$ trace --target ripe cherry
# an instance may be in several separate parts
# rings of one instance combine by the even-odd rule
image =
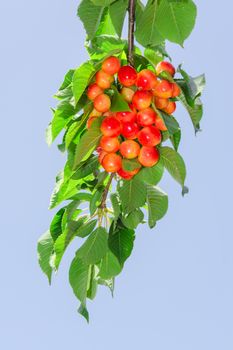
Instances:
[[[138,139],[140,143],[144,146],[150,146],[150,147],[158,145],[161,141],[161,134],[159,129],[154,126],[147,126],[140,130],[140,131],[138,134]]]
[[[131,104],[129,104],[129,108],[130,106],[131,111],[118,112],[116,113],[116,117],[119,121],[124,123],[125,122],[134,122],[136,120],[137,112],[133,105]]]
[[[133,92],[135,91],[131,89],[126,87],[123,87],[121,90],[121,94],[125,100],[129,103],[133,102],[132,101],[133,96],[135,92]]]
[[[98,158],[99,163],[102,164],[103,160],[106,154],[107,156],[108,153],[102,150],[97,153],[99,153]]]
[[[158,76],[161,72],[165,71],[167,72],[172,76],[174,76],[175,72],[175,68],[174,67],[171,63],[166,61],[162,61],[161,63],[160,61],[156,67],[156,72]]]
[[[137,74],[136,70],[132,67],[128,65],[121,67],[118,73],[118,79],[121,84],[127,87],[129,87],[135,84],[137,78]]]
[[[163,131],[167,131],[167,128],[162,118],[158,115],[156,115],[155,124],[155,125],[159,130]]]
[[[94,100],[97,96],[103,93],[103,89],[102,89],[95,83],[94,83],[90,85],[89,86],[87,90],[87,95],[90,100]]]
[[[169,101],[168,106],[163,110],[168,114],[173,114],[175,112],[176,108],[176,103],[173,101]]]
[[[105,94],[101,94],[95,98],[94,103],[94,107],[97,111],[102,113],[106,112],[110,109],[111,105],[111,101],[109,96]]]
[[[139,112],[138,111],[137,117],[137,121],[139,125],[143,126],[147,126],[151,125],[155,123],[156,114],[154,110],[151,108],[149,107],[145,109]]]
[[[110,88],[111,85],[114,80],[114,78],[113,76],[108,74],[102,70],[101,70],[97,72],[95,78],[96,78],[96,82],[99,87],[103,89],[107,89]]]
[[[110,75],[112,75],[116,74],[119,70],[121,65],[120,61],[117,57],[111,56],[104,60],[103,64],[102,65],[102,70],[106,73]]]
[[[122,155],[124,157],[128,159],[132,159],[137,157],[140,151],[140,145],[136,142],[132,140],[127,140],[123,142],[122,142],[120,146],[120,152]]]
[[[132,177],[138,173],[140,169],[141,168],[138,168],[132,171],[125,171],[125,170],[121,168],[117,173],[119,176],[126,180],[128,180],[132,179]]]
[[[169,100],[164,98],[158,97],[154,97],[154,101],[155,105],[157,108],[162,110],[168,106]]]
[[[171,83],[166,80],[161,80],[157,85],[153,91],[154,96],[167,99],[168,98],[172,97],[173,91],[173,87],[172,83]]]
[[[158,150],[154,147],[143,146],[140,151],[138,159],[141,164],[145,167],[151,167],[155,165],[159,160],[159,154]]]
[[[114,152],[113,153],[118,151],[120,147],[120,143],[117,137],[102,136],[101,140],[100,141],[100,147],[106,152],[110,153]]]
[[[138,124],[134,122],[124,122],[126,123],[122,123],[122,128],[121,133],[125,138],[130,139],[135,139],[137,137],[139,130]]]
[[[179,96],[181,91],[179,86],[175,83],[173,83],[173,88],[172,97],[178,97]]]
[[[104,169],[108,172],[116,172],[120,170],[122,166],[122,160],[121,156],[116,154],[117,153],[109,153],[105,155],[102,161],[102,165]]]
[[[103,135],[111,137],[116,137],[120,135],[121,129],[121,125],[119,121],[114,117],[106,117],[103,121],[101,125],[101,131]]]
[[[137,110],[142,110],[148,108],[151,104],[152,100],[152,96],[151,92],[144,90],[139,90],[137,91],[136,91],[133,97],[132,102],[134,106]]]
[[[154,89],[158,82],[156,75],[151,70],[147,69],[143,69],[143,70],[139,72],[137,76],[137,80],[136,84],[139,89],[145,90],[149,90]]]

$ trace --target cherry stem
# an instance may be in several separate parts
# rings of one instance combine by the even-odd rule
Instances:
[[[129,14],[128,27],[128,53],[127,57],[128,63],[132,66],[134,66],[134,33],[135,19],[136,1],[134,0],[129,0],[129,5],[128,10]]]
[[[111,184],[115,174],[113,172],[110,176],[110,177],[106,186],[103,192],[102,198],[99,208],[103,210],[106,209],[106,202],[109,190]]]

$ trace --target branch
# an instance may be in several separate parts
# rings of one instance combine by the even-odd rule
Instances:
[[[99,208],[103,210],[104,209],[106,208],[106,201],[108,194],[110,186],[115,174],[113,173],[112,173],[106,186],[105,190],[103,192],[102,198]]]
[[[135,17],[136,1],[134,0],[129,0],[129,6],[128,11],[129,11],[128,30],[128,54],[127,58],[128,62],[131,66],[134,66],[134,60],[133,56],[134,50],[134,31]]]

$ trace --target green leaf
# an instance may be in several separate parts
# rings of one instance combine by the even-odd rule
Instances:
[[[69,281],[75,295],[80,301],[81,303],[85,305],[87,291],[89,272],[89,266],[87,265],[76,255],[71,264],[69,272]]]
[[[72,78],[75,70],[74,69],[70,69],[66,74],[64,78],[63,82],[60,87],[59,90],[60,91],[66,89],[72,82]]]
[[[180,154],[176,152],[176,151],[169,147],[161,147],[160,150],[161,160],[162,158],[165,167],[170,174],[177,182],[181,184],[182,187],[184,187],[184,184],[186,176],[186,169],[184,161]]]
[[[116,256],[109,250],[106,255],[105,255],[101,261],[99,273],[100,278],[107,280],[112,278],[116,276],[121,272],[122,268]]]
[[[172,143],[175,150],[178,151],[178,149],[181,139],[181,130],[178,130],[177,132],[170,136],[170,139]]]
[[[104,11],[104,7],[94,6],[91,0],[82,0],[78,8],[78,12],[77,13],[83,23],[85,29],[90,40],[92,40],[96,33],[98,28]]]
[[[134,243],[135,235],[134,230],[132,230],[125,228],[121,228],[114,232],[111,232],[109,236],[109,242],[108,240],[109,247],[112,252],[117,258],[122,267],[124,263],[130,255],[132,251]]]
[[[122,164],[122,166],[123,170],[128,171],[132,171],[141,167],[141,166],[137,159],[123,159]]]
[[[102,122],[102,118],[97,118],[92,124],[90,128],[84,134],[81,138],[79,143],[78,143],[75,151],[74,166],[72,167],[76,168],[80,163],[82,161],[89,158],[90,154],[92,153],[99,143],[100,139],[102,135],[100,129],[101,124]]]
[[[138,174],[134,177],[136,178],[142,182],[152,185],[155,185],[160,182],[161,179],[163,175],[164,170],[164,166],[162,161],[159,161],[157,164],[152,167],[148,167],[142,168]]]
[[[128,6],[128,0],[119,0],[112,3],[109,8],[109,13],[113,24],[115,29],[118,36],[121,37],[122,30]]]
[[[116,0],[91,0],[92,3],[97,6],[103,6],[105,7],[109,5],[115,1]]]
[[[173,0],[161,0],[158,7],[156,15],[156,24],[157,28],[163,37],[167,39],[172,42],[179,43],[177,44],[183,45],[184,41],[190,34],[194,28],[197,12],[196,6],[192,0],[179,0],[181,1]]]
[[[97,220],[93,220],[89,221],[83,224],[76,232],[76,236],[83,238],[84,238],[90,234],[91,233],[92,233],[97,223]]]
[[[86,88],[89,82],[93,76],[95,72],[95,67],[89,62],[84,62],[80,67],[76,69],[74,73],[72,83],[73,81],[73,92],[76,104],[77,104],[82,95]]]
[[[109,12],[109,10],[106,6],[105,9],[101,19],[101,21],[95,36],[97,37],[103,35],[111,35],[115,36],[116,34],[116,32],[114,26],[113,26],[111,18]]]
[[[114,94],[112,98],[111,105],[110,111],[111,110],[113,112],[130,111],[130,108],[128,104],[124,99],[121,94],[120,94],[115,86],[112,86],[113,91],[114,89]]]
[[[201,95],[205,87],[206,83],[205,75],[203,74],[196,77],[192,77],[189,75],[183,70],[181,65],[180,64],[177,71],[180,72],[186,83],[186,87],[189,97],[190,95],[191,100],[194,100]]]
[[[42,235],[38,241],[37,249],[38,255],[39,264],[42,270],[46,275],[48,278],[50,284],[51,284],[52,270],[52,268],[50,264],[50,260],[52,255],[53,249],[53,239],[50,233],[50,231],[47,231],[46,233]]]
[[[126,216],[121,218],[124,225],[128,228],[132,229],[136,229],[139,224],[143,221],[144,217],[144,215],[141,209],[136,209],[130,213]]]
[[[180,130],[180,128],[179,124],[176,119],[172,116],[160,111],[160,116],[162,116],[162,118],[167,128],[170,135],[174,135],[176,133]]]
[[[89,159],[80,166],[75,172],[72,176],[72,179],[76,179],[76,180],[84,178],[89,175],[94,173],[94,171],[98,169],[99,165],[98,157],[97,156],[93,156],[93,157]]]
[[[50,232],[52,237],[55,242],[57,238],[58,238],[61,233],[62,235],[62,219],[65,212],[65,208],[61,208],[55,215],[52,220],[51,224],[50,225]]]
[[[106,253],[108,249],[108,247],[107,243],[108,237],[107,233],[105,229],[101,227],[98,227],[87,239],[85,242],[77,252],[77,256],[80,257],[85,264],[94,264],[98,262],[103,258]]]
[[[156,222],[162,218],[166,213],[168,208],[168,198],[167,194],[163,192],[160,188],[152,186],[147,186],[147,194],[148,214],[149,218],[148,219],[149,227],[152,228],[156,225]]]
[[[136,20],[136,30],[135,35],[137,40],[141,45],[145,47],[148,46],[155,46],[161,44],[164,40],[163,36],[162,36],[158,30],[156,21],[156,17],[158,6],[158,1],[156,0],[149,0],[141,16],[137,17]]]
[[[87,306],[83,304],[82,303],[78,309],[78,313],[84,317],[89,324],[89,315],[88,311],[86,307]]]
[[[101,202],[102,196],[104,189],[105,188],[101,187],[99,188],[98,188],[92,196],[92,198],[90,202],[90,206],[89,208],[91,217],[94,214]]]
[[[124,213],[129,213],[135,209],[140,207],[144,205],[145,204],[146,196],[146,187],[145,183],[141,181],[136,177],[135,177],[131,180],[127,181],[123,181],[123,184],[119,183],[118,186],[118,190],[120,197],[121,202]]]
[[[121,39],[114,36],[106,35],[102,35],[94,38],[91,43],[91,47],[87,47],[89,54],[93,60],[98,60],[97,67],[100,66],[103,60],[112,55],[118,55],[123,51],[127,44],[127,41]]]
[[[202,118],[203,112],[203,106],[201,100],[198,98],[196,98],[193,106],[190,106],[189,102],[188,104],[188,97],[186,96],[185,95],[183,91],[181,90],[181,92],[178,98],[184,106],[188,112],[194,127],[195,132],[199,131],[200,129],[200,122]],[[180,86],[181,88],[182,89],[182,86]]]
[[[99,270],[96,265],[91,265],[89,269],[89,280],[87,292],[87,297],[92,300],[95,298],[97,291],[98,286],[97,275]]]
[[[120,206],[119,199],[118,195],[116,193],[112,193],[110,196],[111,201],[114,213],[115,220],[116,219],[119,217],[121,210]]]

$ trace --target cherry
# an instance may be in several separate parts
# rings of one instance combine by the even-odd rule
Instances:
[[[141,130],[138,134],[138,139],[140,143],[144,146],[150,146],[150,147],[158,145],[161,141],[161,134],[159,129],[154,126],[148,126],[141,129]]]
[[[114,117],[106,117],[103,121],[101,125],[101,131],[103,135],[111,137],[116,137],[120,135],[121,129],[121,125],[119,121]]]
[[[110,88],[111,85],[114,80],[114,78],[113,76],[108,74],[102,70],[101,70],[97,72],[95,78],[96,78],[96,82],[99,87],[103,89],[107,89]]]
[[[165,99],[168,98],[172,97],[173,91],[173,87],[172,83],[171,83],[166,80],[161,80],[157,85],[153,91],[153,93],[156,97],[165,98]]]
[[[160,116],[156,115],[155,124],[155,125],[159,130],[163,131],[167,131],[167,128],[163,120]]]
[[[156,72],[158,76],[161,72],[165,71],[167,72],[172,76],[176,75],[175,74],[175,69],[173,65],[170,62],[164,61],[161,62],[160,61],[156,67]]]
[[[139,128],[137,123],[133,122],[126,122],[122,123],[122,128],[121,132],[124,137],[130,139],[134,139],[136,138],[139,131]]]
[[[137,112],[133,105],[131,104],[129,104],[129,106],[131,110],[131,113],[130,111],[118,112],[116,113],[116,117],[119,121],[124,122],[134,122],[136,120]]]
[[[104,60],[104,62],[102,64],[102,70],[106,73],[110,75],[112,75],[116,74],[119,70],[121,65],[120,61],[117,57],[111,56]]]
[[[108,153],[102,150],[99,152],[98,160],[100,164],[102,164],[103,160],[106,154],[107,156]]]
[[[104,151],[109,153],[116,152],[118,151],[120,147],[120,143],[117,137],[102,136],[102,137],[100,141],[100,146]]]
[[[176,108],[176,103],[172,101],[169,101],[168,105],[165,109],[164,107],[164,111],[168,114],[173,114],[175,112]]]
[[[145,109],[139,112],[138,111],[137,117],[137,121],[140,126],[147,126],[151,125],[155,123],[156,114],[154,110],[151,108],[149,107]]]
[[[154,147],[143,146],[140,151],[138,159],[142,166],[143,165],[145,167],[151,167],[155,165],[159,160],[159,154],[158,150]]]
[[[121,90],[121,94],[125,100],[129,103],[133,102],[132,101],[133,96],[135,92],[131,89],[126,87],[123,87]]]
[[[162,109],[161,110],[167,107],[169,102],[169,100],[165,98],[158,97],[154,97],[154,101],[155,105],[158,109]]]
[[[111,101],[109,96],[105,94],[101,94],[97,96],[94,101],[94,107],[98,112],[102,112],[102,113],[106,112],[110,109],[111,105]]]
[[[132,171],[126,171],[121,168],[122,169],[119,169],[117,173],[118,173],[119,176],[126,180],[128,180],[132,179],[133,176],[139,172],[140,168],[135,169]]]
[[[152,100],[152,96],[151,92],[144,90],[139,90],[137,91],[136,91],[133,97],[132,102],[134,106],[137,110],[142,110],[148,108],[151,104]]]
[[[123,142],[122,142],[120,146],[120,152],[122,155],[124,157],[128,159],[132,159],[137,157],[140,151],[140,145],[136,142],[132,140],[127,140]]]
[[[102,89],[95,83],[94,83],[90,85],[89,86],[87,90],[87,95],[90,100],[94,100],[97,96],[103,93],[103,89]]]
[[[104,169],[108,172],[116,172],[120,170],[122,166],[122,160],[121,156],[116,154],[117,153],[109,153],[105,155],[102,161],[102,165]]]
[[[136,84],[139,89],[148,90],[154,89],[158,82],[156,75],[151,70],[147,69],[143,69],[143,70],[139,72],[137,76],[137,80]]]
[[[132,67],[128,65],[121,67],[118,73],[118,79],[121,84],[127,87],[129,87],[135,84],[137,78],[137,74],[136,70]]]
[[[173,83],[173,88],[172,97],[178,97],[180,95],[181,91],[179,86],[175,83]]]

